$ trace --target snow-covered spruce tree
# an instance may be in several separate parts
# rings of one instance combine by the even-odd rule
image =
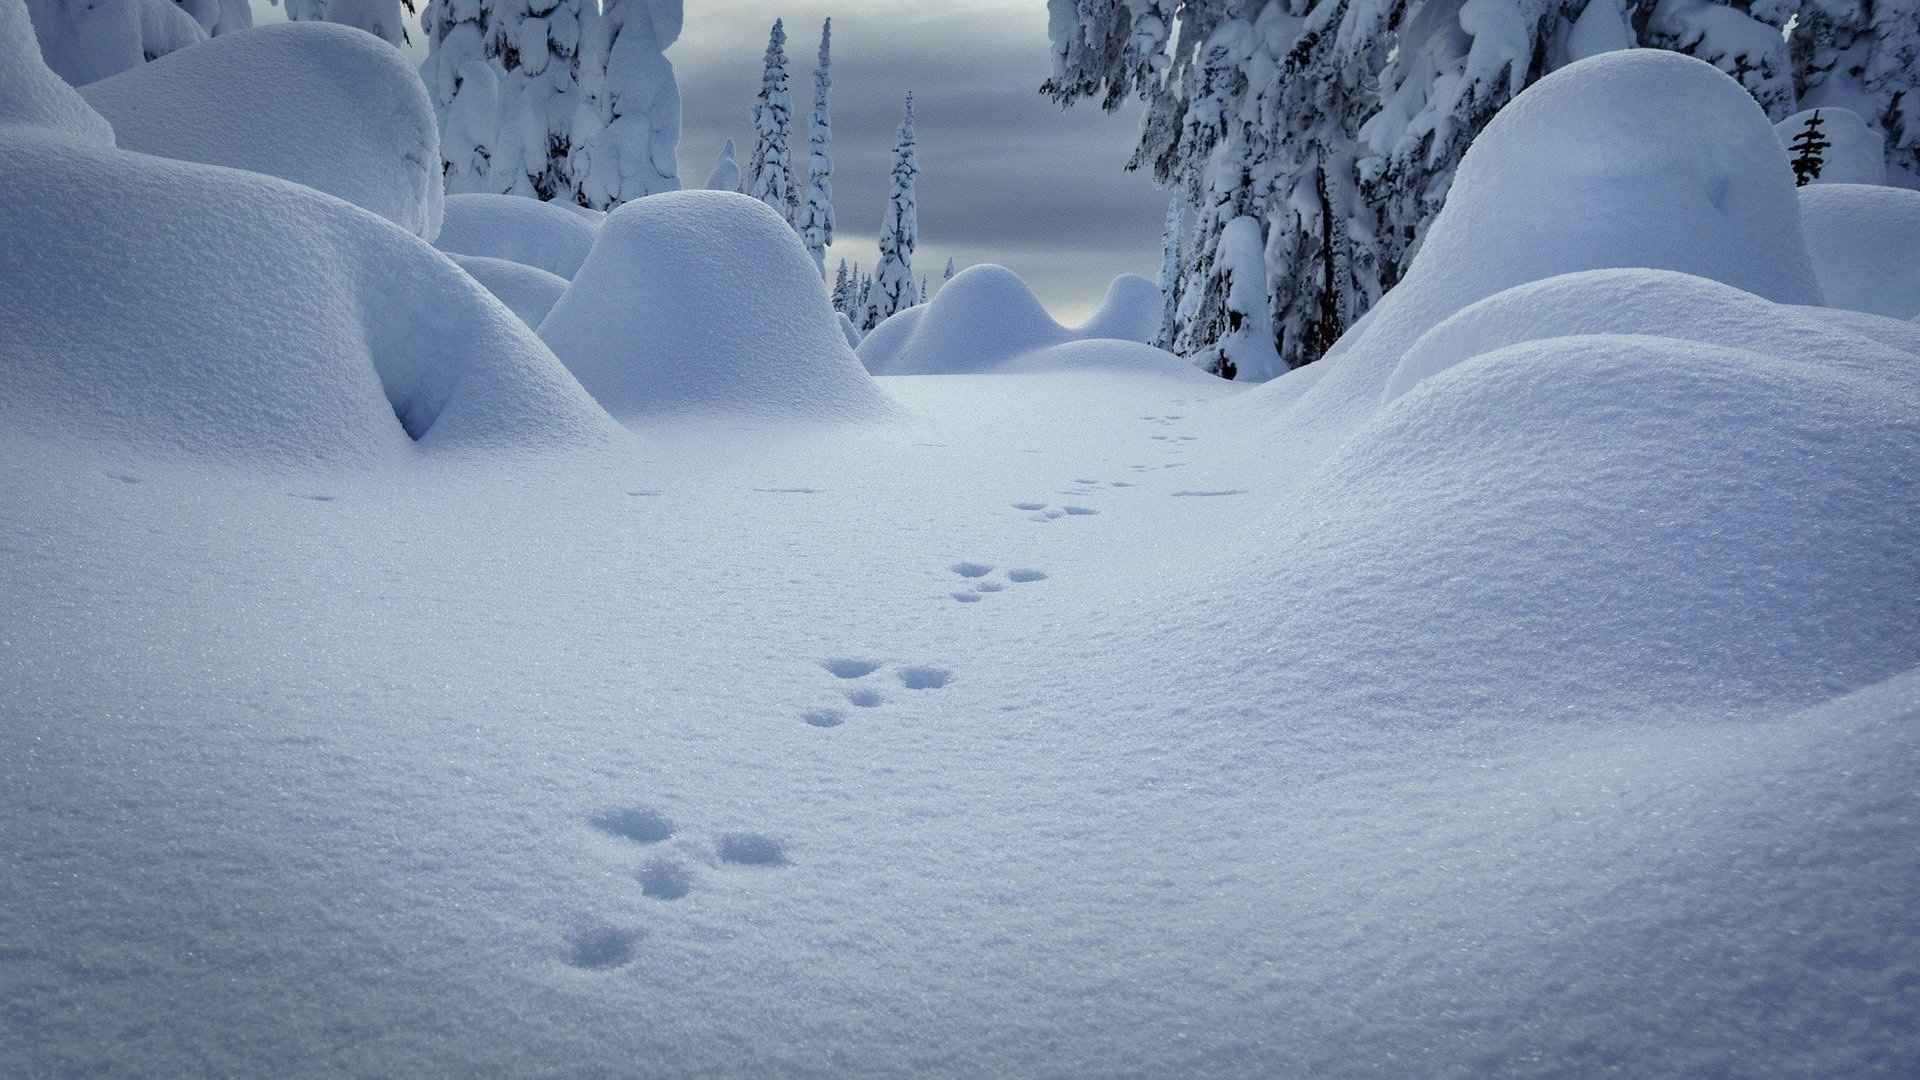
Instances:
[[[1170,350],[1179,333],[1177,316],[1180,270],[1182,263],[1182,232],[1185,214],[1185,204],[1179,197],[1170,199],[1163,228],[1163,258],[1159,278],[1163,307],[1160,325],[1152,343],[1158,348]],[[951,277],[951,260],[948,271]]]
[[[1795,79],[1804,107],[1844,107],[1852,109],[1884,133],[1889,183],[1920,189],[1920,0],[1803,0],[1792,40]]]
[[[491,169],[501,123],[500,74],[486,52],[495,19],[495,0],[429,0],[421,17],[428,53],[419,70],[435,108],[441,136],[442,169],[448,193],[492,192]]]
[[[736,159],[736,150],[734,140],[729,138],[725,142],[710,172],[705,185],[705,189],[739,192],[741,184],[741,171]]]
[[[849,266],[846,259],[842,257],[839,261],[830,295],[832,307],[838,312],[845,313],[848,309],[850,282]]]
[[[599,16],[585,26],[580,51],[579,100],[570,137],[569,165],[578,204],[603,211],[629,200],[664,191],[678,190],[677,151],[681,126],[681,102],[673,68],[663,52],[679,38],[683,20],[682,0],[607,0]]]
[[[398,47],[412,43],[408,25],[417,10],[413,0],[285,0],[285,8],[289,21],[325,21],[354,27],[375,35]]]
[[[196,20],[210,37],[252,28],[254,23],[251,5],[247,0],[174,0],[178,5]]]
[[[1741,83],[1774,121],[1779,121],[1797,111],[1795,84],[1785,36],[1785,27],[1800,9],[1800,0],[1657,0],[1651,6],[1639,44],[1679,52],[1710,62]]]
[[[918,237],[915,183],[918,173],[915,149],[913,94],[908,92],[905,98],[903,118],[897,132],[894,164],[891,175],[891,187],[879,240],[880,260],[874,272],[871,291],[860,328],[867,331],[897,312],[916,305],[919,299],[912,263]]]
[[[956,261],[954,257],[950,256],[945,265],[942,279],[943,285],[954,277],[957,271]]]
[[[492,161],[491,178],[495,192],[535,197],[544,200],[576,201],[578,187],[569,165],[574,114],[579,101],[579,51],[585,26],[599,17],[592,0],[495,0],[495,16],[484,51],[502,74],[500,139]]]
[[[834,240],[834,218],[832,182],[830,91],[831,87],[830,64],[831,18],[823,23],[817,66],[814,75],[814,106],[809,118],[809,159],[807,191],[797,225],[804,242],[825,277],[825,250]]]
[[[757,137],[746,180],[746,193],[768,204],[791,225],[796,222],[799,200],[791,159],[792,101],[788,86],[787,63],[784,48],[786,37],[782,20],[776,19],[771,29],[764,60],[763,80],[753,112],[753,122]]]

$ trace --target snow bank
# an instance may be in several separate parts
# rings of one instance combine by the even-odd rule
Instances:
[[[1147,343],[1158,329],[1161,299],[1157,285],[1131,273],[1118,276],[1110,286],[1102,305],[1084,325],[1070,330],[1055,321],[1023,281],[1009,269],[993,264],[976,264],[959,273],[939,290],[931,302],[901,311],[872,330],[860,344],[858,354],[868,370],[877,375],[976,373],[1000,369],[1009,361],[1026,353],[1076,341],[1112,340]]]
[[[0,251],[0,425],[54,444],[133,447],[154,455],[187,454],[199,461],[298,470],[371,467],[428,449],[485,448],[555,451],[612,445],[617,431],[528,329],[416,237],[326,195],[277,179],[14,132],[0,132],[0,186],[15,194],[0,204],[0,235],[33,238]]]
[[[1884,138],[1880,131],[1868,125],[1858,113],[1846,108],[1824,107],[1799,112],[1776,125],[1776,135],[1790,157],[1795,156],[1791,146],[1807,127],[1809,121],[1817,114],[1822,122],[1818,132],[1831,144],[1823,151],[1820,173],[1809,181],[1810,185],[1839,184],[1885,184],[1887,175]]]
[[[1523,342],[1468,359],[1422,382],[1357,431],[1259,531],[1288,562],[1251,585],[1238,563],[1215,597],[1273,656],[1273,675],[1337,715],[1352,694],[1394,704],[1431,721],[1490,712],[1542,720],[1819,701],[1892,675],[1915,663],[1910,583],[1920,579],[1920,553],[1910,541],[1920,502],[1911,464],[1920,460],[1920,401],[1913,355],[1877,350],[1888,371],[1828,365],[1865,341],[1836,340],[1814,355],[1789,355],[1819,337],[1779,311],[1788,333],[1762,327],[1745,336],[1782,354],[1646,336],[1592,335]],[[1605,288],[1554,298],[1559,278],[1540,293],[1513,296],[1511,305],[1597,297]],[[1630,292],[1636,283],[1626,277],[1601,285]],[[1677,317],[1706,310],[1690,303],[1669,309]]]
[[[891,408],[847,346],[812,260],[786,222],[757,200],[731,193],[686,190],[635,200],[610,213],[584,265],[541,327],[541,335],[590,392],[615,416],[627,418],[675,412],[715,412],[782,420],[841,420],[881,416]]]
[[[112,123],[121,147],[163,157],[227,166],[284,178],[338,196],[431,240],[439,228],[443,207],[438,128],[424,85],[400,52],[365,33],[329,22],[280,23],[221,37],[85,87],[85,98]]]
[[[1920,191],[1895,187],[1820,183],[1799,189],[1800,207],[1807,245],[1829,305],[1903,319],[1920,318]]]
[[[508,260],[532,266],[571,280],[593,247],[598,224],[592,217],[569,212],[568,207],[527,197],[478,193],[449,195],[446,199],[445,222],[434,242],[443,252]]]
[[[0,133],[10,128],[33,128],[96,145],[113,146],[114,133],[107,121],[94,111],[78,93],[43,62],[26,8],[17,0],[0,0]]]
[[[531,328],[537,328],[568,285],[566,279],[537,268],[508,260],[476,256],[448,255],[453,262],[482,285]]]
[[[1432,377],[1478,355],[1522,342],[1597,334],[1654,336],[1744,349],[1772,357],[1891,378],[1920,379],[1920,334],[1895,344],[1858,334],[1825,308],[1776,304],[1715,281],[1670,271],[1617,268],[1563,275],[1511,288],[1468,307],[1423,335],[1406,353],[1389,378],[1384,397],[1390,402]]]
[[[1110,285],[1101,304],[1087,321],[1073,331],[1074,336],[1081,339],[1103,339],[1129,341],[1145,344],[1151,343],[1159,328],[1163,297],[1157,284],[1139,275],[1121,273]]]
[[[1771,123],[1740,85],[1707,63],[1669,51],[1617,50],[1571,64],[1537,82],[1497,114],[1464,156],[1449,196],[1403,281],[1378,305],[1363,333],[1350,332],[1336,350],[1377,357],[1385,373],[1414,340],[1457,310],[1511,286],[1568,272],[1614,267],[1668,268],[1717,280],[1777,302],[1819,304],[1821,296],[1801,233],[1792,174]]]
[[[27,38],[36,33],[46,65],[73,86],[84,85],[138,66],[149,60],[207,40],[207,33],[193,17],[170,0],[90,0],[84,4],[70,0],[26,0],[33,27]],[[7,38],[14,41],[13,31],[20,28],[8,27]],[[6,0],[11,7],[17,0]]]

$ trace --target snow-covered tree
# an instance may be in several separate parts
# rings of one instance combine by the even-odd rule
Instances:
[[[809,118],[809,161],[807,194],[796,226],[824,277],[826,248],[833,243],[835,222],[833,210],[830,101],[831,82],[830,67],[831,18],[823,23],[817,66],[814,75],[814,106]]]
[[[191,15],[210,37],[252,28],[254,24],[252,8],[248,0],[175,0],[179,7]]]
[[[1889,183],[1920,188],[1920,0],[1803,0],[1792,39],[1795,79],[1804,107],[1842,107],[1851,109],[1884,133]]]
[[[104,79],[179,49],[207,40],[208,31],[187,11],[170,0],[26,0],[27,11],[45,64],[67,82],[77,86]]]
[[[1194,355],[1196,362],[1204,369],[1229,380],[1244,372],[1262,379],[1276,376],[1284,371],[1274,347],[1274,335],[1268,319],[1268,300],[1265,276],[1265,247],[1259,220],[1244,215],[1229,222],[1221,235],[1212,269],[1225,311],[1223,334]]]
[[[598,8],[589,0],[495,0],[495,12],[485,52],[502,73],[500,140],[492,161],[492,179],[495,191],[552,200],[576,201],[579,188],[570,167],[572,129],[579,100],[580,50],[583,34],[598,17]]]
[[[503,74],[487,53],[495,18],[495,0],[429,0],[421,17],[428,53],[419,70],[435,108],[441,136],[442,169],[448,193],[492,192],[491,167],[499,139],[501,119],[500,79]]]
[[[681,102],[673,68],[663,52],[679,38],[683,20],[682,0],[607,0],[599,16],[585,26],[579,56],[579,100],[570,137],[569,167],[579,205],[604,210],[646,195],[678,189],[677,150],[681,125]]]
[[[710,172],[705,187],[706,189],[739,192],[741,184],[741,171],[736,159],[736,151],[734,139],[727,139]]]
[[[285,0],[285,8],[289,21],[325,21],[354,27],[375,35],[398,47],[412,43],[408,25],[416,11],[414,0]]]
[[[894,166],[891,175],[891,187],[879,239],[880,260],[874,273],[871,291],[865,307],[866,316],[860,323],[861,329],[869,330],[892,315],[919,302],[918,289],[913,270],[912,260],[918,237],[915,183],[918,173],[915,149],[913,94],[906,95],[902,122],[897,131]]]
[[[1156,347],[1170,350],[1179,334],[1179,326],[1177,318],[1178,292],[1182,262],[1182,229],[1184,224],[1185,204],[1177,197],[1170,200],[1163,228],[1163,258],[1159,278],[1163,307],[1160,325],[1153,342]],[[949,265],[949,278],[952,270],[951,259]]]
[[[838,312],[844,313],[848,310],[849,294],[851,279],[847,260],[843,258],[839,260],[830,296],[832,307]]]
[[[764,60],[763,80],[753,112],[753,122],[757,136],[755,148],[748,168],[746,192],[769,205],[791,225],[796,221],[799,199],[791,158],[792,102],[788,86],[787,63],[784,48],[786,37],[782,20],[776,19],[772,26]]]
[[[1639,43],[1644,46],[1676,51],[1708,61],[1741,83],[1775,122],[1797,111],[1795,83],[1784,29],[1800,8],[1800,0],[1655,0]]]
[[[944,269],[942,279],[943,285],[954,277],[957,271],[956,261],[954,257],[950,256],[947,261]]]

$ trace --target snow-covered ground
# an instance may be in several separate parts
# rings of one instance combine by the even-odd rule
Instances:
[[[288,181],[112,148],[82,101],[15,48],[23,8],[0,0],[0,227],[0,259],[0,1074],[1059,1076],[1897,1074],[1920,1063],[1920,324],[1820,305],[1838,251],[1810,259],[1786,157],[1764,116],[1725,75],[1675,54],[1611,53],[1544,78],[1481,136],[1408,279],[1326,360],[1257,388],[1218,380],[1142,344],[955,316],[992,271],[963,273],[902,335],[927,359],[1040,332],[961,373],[869,377],[840,334],[801,241],[759,202],[719,192],[660,195],[542,229],[518,205],[449,199],[441,254],[398,224]],[[547,315],[496,301],[464,265],[499,289],[568,282]],[[1545,203],[1574,192],[1593,214],[1548,230]],[[1574,130],[1622,148],[1608,156],[1552,145]]]

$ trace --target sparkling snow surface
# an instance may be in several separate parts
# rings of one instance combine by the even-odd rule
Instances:
[[[416,235],[286,181],[114,150],[34,60],[0,110],[1,235],[0,309],[0,1075],[1325,1076],[1909,1074],[1920,1057],[1920,544],[1920,327],[1736,290],[1750,254],[1702,251],[1693,271],[1609,271],[1567,245],[1532,279],[1474,281],[1445,309],[1431,283],[1322,362],[1249,390],[1131,342],[1053,342],[975,373],[867,378],[843,341],[800,241],[757,202],[710,191],[644,199],[609,215],[539,336]],[[1635,54],[1612,53],[1556,73],[1563,109],[1606,97]],[[1508,257],[1437,226],[1407,283]],[[1708,80],[1682,103],[1741,146],[1743,118]],[[1453,196],[1469,209],[1485,170],[1463,169]],[[22,56],[0,33],[0,86]],[[1714,152],[1694,131],[1670,155]],[[1637,309],[1582,320],[1591,302]]]

